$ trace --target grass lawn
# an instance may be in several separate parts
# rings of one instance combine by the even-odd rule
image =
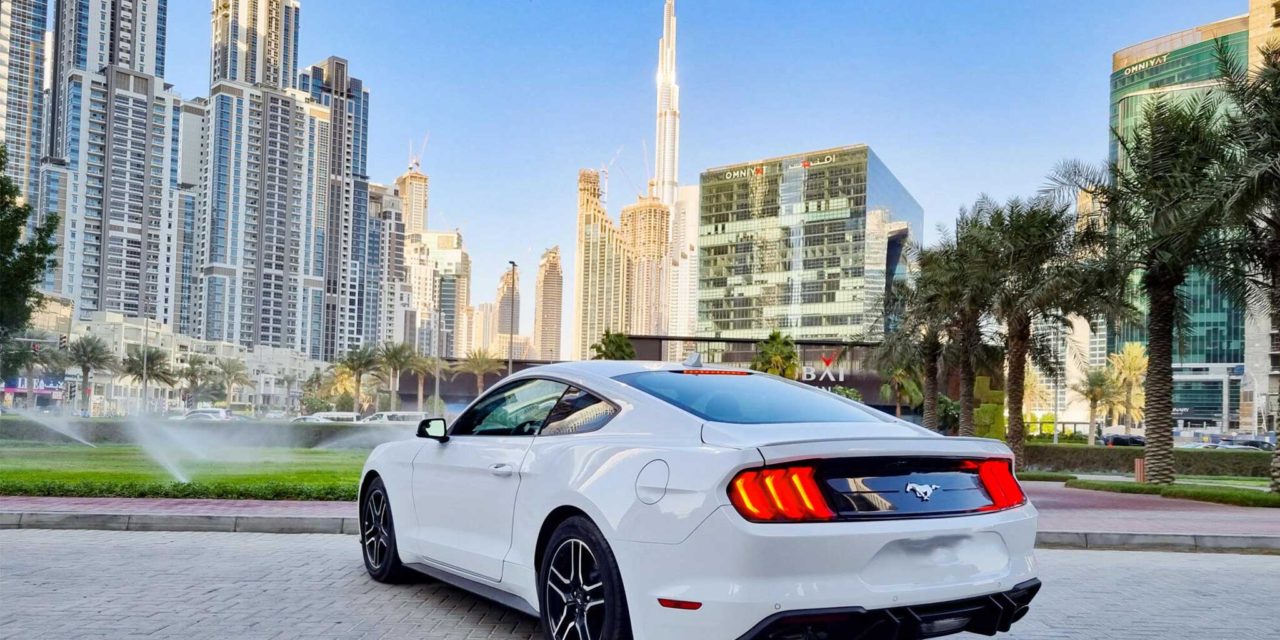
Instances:
[[[1178,498],[1240,506],[1280,508],[1280,495],[1246,488],[1189,484],[1177,484],[1165,486],[1127,482],[1084,480],[1067,481],[1066,487],[1112,492],[1157,495],[1169,498]]]
[[[368,452],[359,450],[276,449],[239,449],[219,452],[217,460],[202,459],[187,452],[175,456],[174,464],[191,480],[188,484],[179,482],[140,447],[128,445],[104,445],[94,448],[81,445],[8,444],[0,445],[0,495],[64,495],[132,497],[209,497],[277,499],[355,499],[359,474]]]

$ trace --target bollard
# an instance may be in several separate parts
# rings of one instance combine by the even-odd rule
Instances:
[[[1145,483],[1145,457],[1139,457],[1134,459],[1135,482],[1139,483]]]

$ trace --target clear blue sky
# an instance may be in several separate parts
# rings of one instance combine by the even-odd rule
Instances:
[[[707,167],[852,143],[869,143],[926,209],[926,239],[980,193],[1003,197],[1035,192],[1055,163],[1067,157],[1101,161],[1106,153],[1110,56],[1115,50],[1150,38],[1248,11],[1244,0],[677,0],[682,124],[681,183],[692,184]],[[645,183],[653,147],[657,39],[661,36],[661,0],[303,0],[301,64],[341,55],[372,91],[370,179],[388,184],[405,169],[409,143],[431,133],[423,167],[431,177],[431,228],[461,228],[474,263],[473,302],[494,300],[498,278],[510,258],[522,266],[522,332],[532,331],[533,272],[542,250],[558,243],[566,258],[565,328],[569,334],[578,169],[605,165],[622,149],[612,174],[610,211],[616,214]],[[207,95],[210,29],[208,0],[170,0],[168,79],[185,98]]]

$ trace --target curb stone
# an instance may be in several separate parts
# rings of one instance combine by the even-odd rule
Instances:
[[[224,516],[177,514],[109,514],[54,512],[0,512],[0,529],[76,529],[130,531],[213,532],[239,532],[293,534],[329,534],[356,535],[359,531],[359,519],[352,517],[263,516]],[[1166,550],[1189,552],[1235,552],[1280,553],[1280,536],[1234,535],[1202,535],[1059,531],[1038,531],[1036,541],[1038,547],[1077,549]]]

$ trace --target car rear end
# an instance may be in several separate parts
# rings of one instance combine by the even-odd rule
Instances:
[[[643,593],[627,593],[637,633],[644,637],[785,640],[930,638],[966,631],[994,636],[1024,616],[1040,585],[1033,551],[1037,516],[1013,474],[1012,455],[1002,443],[983,439],[942,437],[863,408],[873,418],[866,422],[704,423],[701,439],[710,447],[758,452],[758,460],[726,469],[715,497],[721,504],[679,545],[628,543],[621,556],[644,559],[623,568],[629,590],[638,585]]]

